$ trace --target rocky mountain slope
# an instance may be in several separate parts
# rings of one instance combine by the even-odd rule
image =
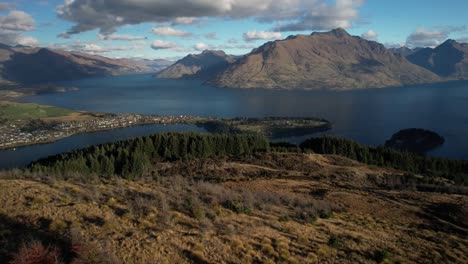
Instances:
[[[325,89],[340,90],[370,88],[375,88],[434,82],[439,81],[439,76],[425,69],[411,63],[402,56],[389,51],[381,44],[350,35],[343,29],[336,29],[329,32],[292,36],[284,40],[267,43],[232,64],[225,70],[207,82],[217,87],[244,88],[270,88],[293,89]]]
[[[454,40],[448,40],[436,48],[424,48],[406,57],[408,60],[415,64],[425,68],[445,78],[454,79],[468,79],[468,43],[459,43]]]
[[[0,73],[2,79],[23,84],[29,84],[44,83],[65,80],[70,80],[89,77],[106,76],[125,74],[149,72],[155,71],[144,62],[122,59],[112,59],[100,56],[77,52],[69,52],[61,50],[56,50],[44,48],[15,48],[4,45],[0,46]]]
[[[224,51],[218,51],[206,50],[199,54],[195,55],[191,54],[176,62],[176,63],[155,75],[156,78],[190,78],[205,79],[210,78],[226,68],[229,64],[233,63],[237,59],[233,56],[227,55]]]

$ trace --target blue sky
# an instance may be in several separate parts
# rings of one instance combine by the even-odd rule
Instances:
[[[220,0],[213,1],[201,0],[104,0],[98,1],[76,0],[52,0],[36,1],[28,0],[0,1],[0,41],[11,45],[20,44],[83,51],[111,57],[179,58],[189,53],[198,53],[204,49],[222,49],[231,54],[243,54],[269,40],[280,39],[295,34],[309,34],[314,31],[323,31],[338,27],[344,27],[352,34],[381,42],[390,47],[405,45],[412,47],[421,46],[434,46],[450,38],[465,42],[468,41],[468,17],[465,12],[468,8],[468,1],[464,0],[441,1],[437,0],[395,0],[391,1],[371,0]]]

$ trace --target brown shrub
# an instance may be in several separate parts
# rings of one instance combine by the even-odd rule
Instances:
[[[22,245],[20,249],[17,253],[13,255],[13,259],[10,262],[10,264],[56,264],[61,263],[61,255],[57,247],[44,246],[40,241],[32,241]]]

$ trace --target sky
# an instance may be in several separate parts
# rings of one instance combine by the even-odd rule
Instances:
[[[114,58],[178,59],[190,53],[199,53],[206,49],[220,49],[230,54],[240,55],[246,53],[268,41],[286,38],[290,35],[309,34],[315,31],[325,31],[340,27],[346,29],[350,34],[380,42],[389,47],[435,47],[450,38],[462,42],[468,42],[468,0],[394,0],[390,1],[374,0],[98,0],[20,0],[4,1],[0,0],[0,44],[35,46],[86,52]]]

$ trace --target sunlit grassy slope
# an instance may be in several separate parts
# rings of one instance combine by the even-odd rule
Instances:
[[[0,102],[0,118],[8,120],[27,120],[34,119],[51,118],[62,117],[70,115],[74,113],[74,111],[61,108],[40,105],[36,104],[22,103]]]

